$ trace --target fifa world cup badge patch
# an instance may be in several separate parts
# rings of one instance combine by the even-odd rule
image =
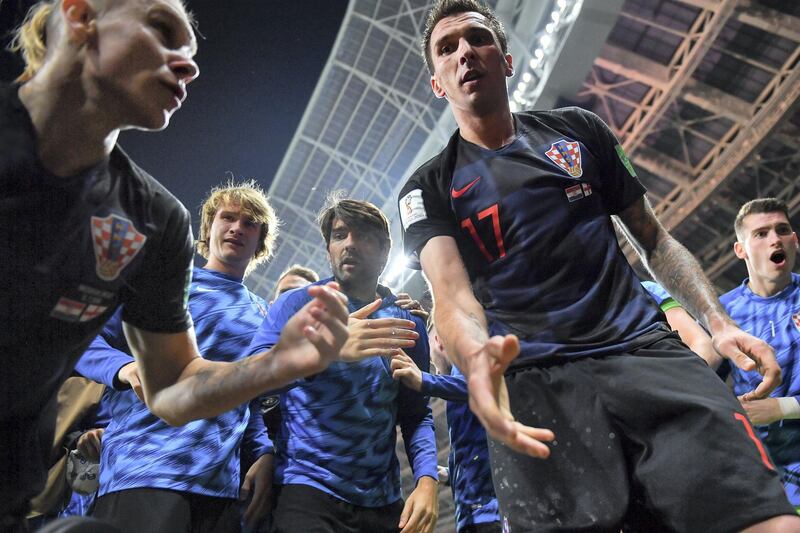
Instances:
[[[92,233],[96,263],[96,272],[99,278],[105,281],[112,281],[118,277],[122,269],[129,264],[141,249],[147,238],[135,228],[131,221],[117,215],[110,215],[104,218],[92,216],[91,221]]]
[[[582,176],[581,158],[580,146],[578,142],[561,139],[551,145],[551,148],[544,153],[551,161],[573,178],[577,178]]]
[[[408,230],[409,227],[416,222],[427,219],[427,215],[422,194],[422,190],[418,189],[413,189],[402,198],[399,203],[399,209],[404,230]]]
[[[800,330],[800,313],[796,313],[791,316],[791,318],[793,323],[795,327],[799,332]]]

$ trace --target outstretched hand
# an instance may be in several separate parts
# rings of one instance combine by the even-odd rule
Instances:
[[[279,363],[277,367],[280,373],[287,375],[289,380],[320,373],[333,361],[338,359],[341,350],[348,338],[347,322],[348,320],[347,299],[345,295],[339,292],[339,285],[332,281],[326,285],[313,285],[308,288],[308,294],[314,298],[292,316],[283,328],[278,342],[273,349],[274,357]]]
[[[504,372],[519,353],[519,341],[515,335],[493,336],[470,359],[468,384],[470,408],[485,428],[490,437],[505,444],[517,452],[540,458],[547,458],[551,452],[545,442],[554,440],[555,436],[550,430],[526,426],[514,420],[509,408],[508,393],[503,376]]]
[[[756,389],[741,396],[740,401],[748,401],[765,398],[781,383],[781,370],[775,357],[774,350],[765,342],[745,332],[733,325],[728,325],[712,337],[713,346],[719,354],[728,359],[738,367],[746,371],[756,370],[763,378],[761,382]]]
[[[351,362],[358,361],[368,357],[379,356],[388,356],[402,353],[402,348],[412,348],[420,335],[415,331],[416,325],[413,321],[395,318],[385,318],[371,319],[367,318],[381,307],[382,299],[377,299],[370,303],[350,314],[348,322],[349,337],[341,351],[341,360]]]

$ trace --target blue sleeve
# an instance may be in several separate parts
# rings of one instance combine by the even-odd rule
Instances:
[[[458,376],[434,375],[422,371],[422,385],[421,392],[426,396],[438,397],[447,401],[464,402],[468,401],[468,390],[466,380],[462,377]]]
[[[274,453],[274,446],[272,442],[269,438],[260,411],[259,399],[250,402],[249,409],[249,420],[243,437],[242,444],[243,451],[255,460],[264,455],[270,453]]]
[[[251,356],[271,349],[279,340],[281,331],[290,318],[306,304],[311,299],[306,290],[298,289],[284,293],[269,308],[267,315],[254,336],[246,353]],[[285,392],[297,385],[300,381],[296,381],[279,389],[264,392],[261,396],[268,396]]]
[[[648,281],[642,281],[641,284],[648,292],[653,298],[660,307],[663,304],[665,300],[672,298],[666,290],[660,285],[654,282]]]
[[[427,398],[422,394],[407,388],[401,385],[398,397],[398,419],[407,455],[414,474],[415,486],[421,476],[428,476],[438,481],[437,462],[437,450],[434,429],[433,416]],[[411,320],[417,323],[417,332],[421,335],[414,348],[408,354],[423,371],[428,371],[430,366],[428,338],[425,326],[417,316],[409,315]]]
[[[272,348],[279,340],[281,331],[290,318],[308,302],[312,299],[307,295],[307,290],[298,289],[283,294],[270,306],[267,315],[256,333],[253,337],[246,353],[252,355],[266,351]]]
[[[106,323],[98,336],[93,340],[76,365],[76,371],[85,377],[120,391],[131,388],[117,380],[117,374],[122,367],[136,360],[130,355],[122,326],[121,313],[119,309]]]

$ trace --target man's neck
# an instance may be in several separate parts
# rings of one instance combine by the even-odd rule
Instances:
[[[55,175],[65,177],[72,176],[100,162],[109,156],[116,143],[119,131],[108,124],[107,119],[93,104],[83,90],[79,77],[64,77],[56,78],[48,71],[39,73],[30,81],[21,86],[18,93],[22,103],[28,112],[36,132],[37,154],[44,167]]]
[[[356,283],[352,282],[346,283],[336,280],[339,284],[343,293],[350,299],[366,303],[374,301],[375,299],[379,297],[377,291],[377,280],[370,280],[369,282],[361,283]]]
[[[756,276],[751,276],[748,281],[748,288],[755,294],[760,297],[767,298],[774,296],[784,290],[792,281],[791,271],[786,275],[774,280],[768,280],[760,279]]]
[[[240,267],[236,265],[229,265],[216,260],[213,257],[208,260],[204,266],[205,269],[217,272],[223,274],[241,281],[243,280],[246,269],[246,267]]]
[[[507,101],[505,106],[501,106],[496,112],[480,116],[465,110],[453,110],[459,127],[461,137],[467,141],[487,149],[499,149],[513,141],[516,133],[514,118],[507,106]]]

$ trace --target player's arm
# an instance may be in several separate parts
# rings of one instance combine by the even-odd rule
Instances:
[[[245,475],[240,490],[240,500],[248,502],[243,518],[248,527],[253,529],[267,513],[271,506],[272,486],[274,459],[274,445],[267,435],[267,431],[259,409],[259,400],[252,400],[249,407],[248,422],[241,444],[242,457],[246,456],[255,460]]]
[[[76,365],[75,370],[80,374],[89,379],[118,390],[123,390],[131,388],[130,384],[119,380],[119,372],[128,365],[134,364],[134,358],[126,352],[127,348],[122,327],[122,323],[119,310],[106,323],[100,333],[90,344]]]
[[[710,330],[715,350],[744,370],[758,370],[764,378],[754,391],[745,395],[748,399],[765,397],[781,382],[780,369],[775,359],[774,353],[768,344],[742,331],[724,311],[713,288],[696,260],[686,248],[675,240],[663,227],[657,219],[646,199],[643,195],[619,213],[623,231],[645,265],[657,281],[694,316],[699,318]]]
[[[267,390],[277,389],[295,380],[321,371],[333,360],[337,358],[341,347],[348,337],[347,328],[348,313],[343,295],[330,287],[312,286],[308,290],[313,299],[287,322],[276,345],[267,351],[231,363],[209,361],[200,357],[193,329],[178,333],[159,333],[143,330],[125,322],[124,327],[129,346],[137,361],[147,405],[153,413],[172,425],[180,425],[194,419],[211,417],[227,411]]]
[[[503,442],[517,451],[538,457],[547,457],[550,451],[542,441],[552,440],[554,436],[551,431],[525,426],[515,421],[508,408],[508,395],[503,378],[504,371],[519,352],[518,339],[512,335],[489,338],[486,319],[482,306],[474,296],[469,279],[454,238],[447,236],[436,236],[427,241],[420,253],[421,266],[431,286],[434,302],[434,321],[447,352],[467,378],[471,408],[492,438]]]
[[[678,333],[684,343],[694,352],[704,359],[711,369],[716,370],[722,362],[722,358],[716,351],[713,346],[712,339],[704,329],[698,325],[694,318],[690,316],[686,310],[681,307],[673,307],[665,311],[666,318],[671,328]]]
[[[428,397],[436,397],[447,401],[466,402],[468,398],[468,391],[465,379],[461,376],[439,375],[434,375],[424,371],[405,353],[392,356],[390,364],[393,378],[400,381],[403,385]]]
[[[398,422],[400,426],[407,455],[414,475],[415,487],[405,502],[398,526],[402,532],[433,532],[438,518],[438,484],[437,451],[432,412],[427,398],[418,392],[401,386],[397,399]],[[412,364],[416,367],[429,367],[429,348],[424,326],[421,322],[417,327],[420,337],[416,345],[409,351]]]
[[[742,406],[745,410],[750,420],[753,425],[768,425],[774,422],[785,419],[800,419],[800,397],[772,397],[761,399],[741,401]]]

